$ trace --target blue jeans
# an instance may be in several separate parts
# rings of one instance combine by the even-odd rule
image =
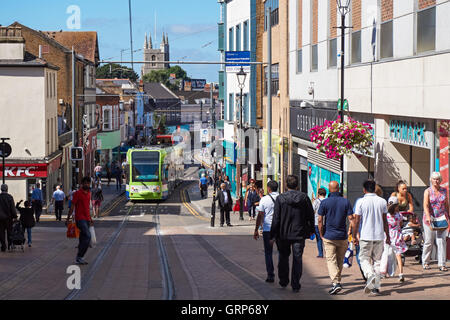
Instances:
[[[32,244],[32,228],[26,228],[27,234],[28,244]]]
[[[83,258],[89,247],[91,239],[91,235],[89,229],[89,221],[85,220],[80,220],[75,222],[80,231],[79,240],[78,251],[77,258]]]
[[[315,229],[315,234],[317,245],[318,251],[318,255],[319,257],[323,257],[323,242],[321,236],[320,238],[320,234],[318,226],[316,224]]]
[[[266,269],[268,277],[269,278],[273,279],[275,276],[274,271],[273,256],[272,258],[273,250],[273,243],[271,246],[270,241],[270,231],[264,231],[263,234],[264,249],[265,255],[265,259]]]

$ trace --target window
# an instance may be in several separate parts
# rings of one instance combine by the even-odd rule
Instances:
[[[132,180],[136,182],[159,182],[159,170],[160,156],[159,152],[151,151],[145,151],[141,152],[132,152],[132,160],[131,164],[132,168]]]
[[[243,33],[243,50],[245,51],[249,51],[249,34],[248,21],[246,21],[244,22]]]
[[[236,25],[236,51],[241,51],[241,25],[239,24],[240,25]]]
[[[300,50],[297,50],[297,73],[302,73],[302,49],[298,49]]]
[[[436,7],[432,7],[421,11],[417,13],[417,53],[435,50],[436,30]]]
[[[153,62],[154,61],[156,60],[156,56],[154,55],[153,54],[151,58]],[[154,63],[152,63],[152,66],[154,67],[157,65]]]
[[[317,71],[318,69],[318,45],[316,44],[311,47],[311,71]]]
[[[381,24],[380,37],[380,56],[383,60],[383,58],[388,58],[393,57],[393,22],[392,20]]]
[[[248,94],[244,94],[243,97],[243,122],[246,123],[250,123],[250,117],[249,102],[249,98]]]
[[[278,94],[279,86],[279,64],[273,64],[272,67],[272,73],[271,90],[271,94],[272,96]],[[267,67],[264,68],[265,76],[265,81],[264,94],[267,95],[268,93],[268,71]]]
[[[351,63],[360,63],[361,61],[361,31],[357,31],[357,32],[352,33],[351,46]]]
[[[103,110],[103,131],[110,131],[112,128],[112,113],[111,108],[106,108],[104,109]]]
[[[270,18],[271,20],[271,26],[273,26],[278,25],[279,21],[279,15],[278,11],[279,5],[279,0],[266,0],[265,5],[264,3],[265,9],[264,7],[265,19],[265,25],[264,30],[267,31],[267,22],[268,24],[267,10],[270,6],[271,10]]]
[[[229,31],[229,51],[234,51],[234,28],[230,28]]]
[[[328,66],[329,68],[336,67],[337,65],[337,40],[335,37],[334,39],[330,39],[328,42]]]

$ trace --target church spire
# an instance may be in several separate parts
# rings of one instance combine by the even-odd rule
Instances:
[[[145,33],[145,36],[144,49],[148,49],[148,40],[147,33]]]
[[[151,33],[149,36],[149,45],[148,49],[153,49],[152,40]]]

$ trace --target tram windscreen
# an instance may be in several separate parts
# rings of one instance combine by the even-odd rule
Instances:
[[[160,153],[153,151],[144,151],[140,152],[132,152],[132,178],[134,182],[159,182],[159,169]]]

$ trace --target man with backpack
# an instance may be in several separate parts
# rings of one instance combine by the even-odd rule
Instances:
[[[1,185],[0,204],[0,236],[1,252],[5,252],[7,247],[5,237],[5,233],[6,231],[8,246],[9,250],[11,246],[11,240],[10,238],[12,230],[12,225],[13,221],[17,219],[17,213],[16,211],[13,197],[8,193],[8,187],[5,183]]]
[[[279,279],[279,283],[284,289],[289,283],[289,258],[292,249],[293,256],[291,285],[293,292],[299,292],[301,286],[300,281],[302,274],[302,257],[305,244],[305,239],[309,238],[314,232],[314,213],[310,199],[305,193],[298,191],[299,180],[297,176],[289,175],[287,178],[287,185],[288,191],[278,196],[275,202],[273,218],[270,234],[270,240],[276,240],[279,253],[278,273]]]
[[[275,181],[269,181],[267,185],[268,195],[265,196],[260,200],[259,205],[256,209],[258,212],[254,234],[254,238],[256,241],[259,237],[259,229],[262,224],[262,231],[264,245],[265,261],[266,266],[267,276],[266,282],[273,283],[275,278],[272,252],[273,254],[273,241],[270,240],[270,231],[272,223],[274,207],[276,198],[279,196],[278,189],[278,183]]]

